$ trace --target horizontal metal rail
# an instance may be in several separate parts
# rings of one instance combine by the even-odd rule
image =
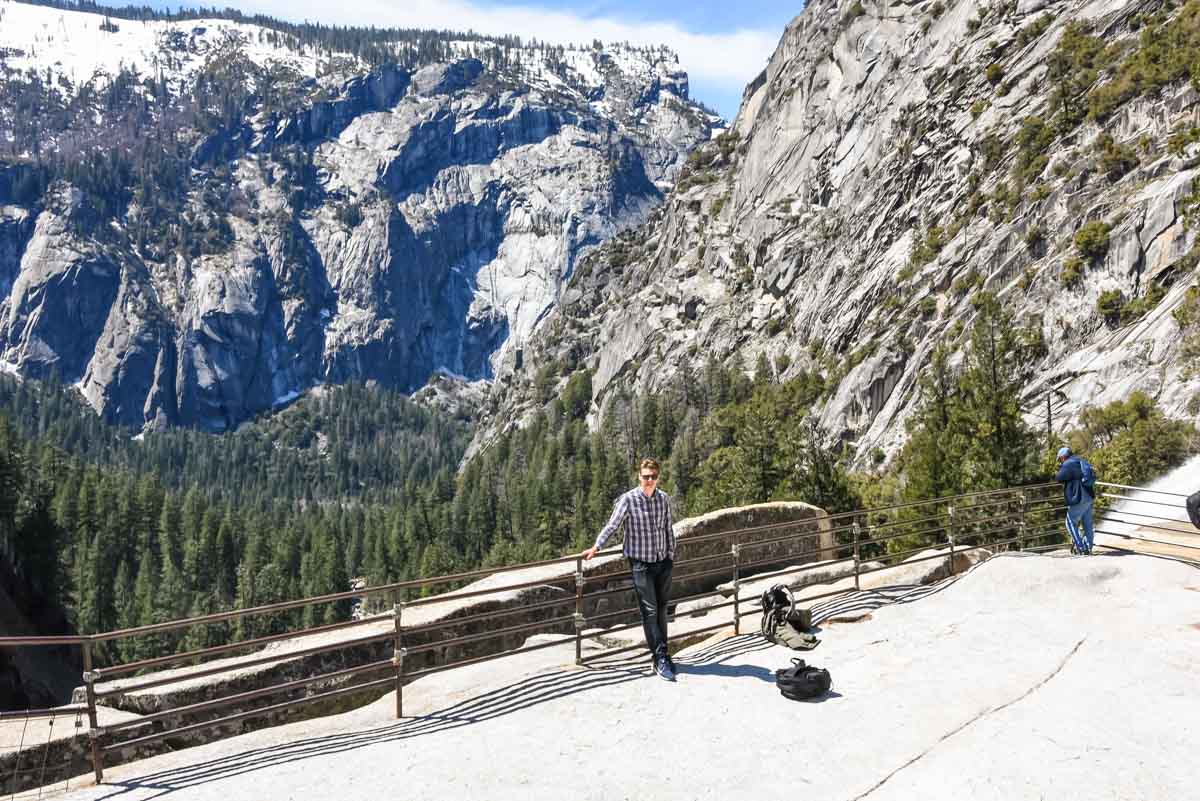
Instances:
[[[673,570],[688,565],[704,562],[709,562],[719,560],[732,560],[732,553],[728,551],[723,552],[702,557],[698,557],[682,560],[677,559],[673,561]]]
[[[645,644],[639,643],[634,645],[611,649],[593,654],[585,655],[581,658],[580,662],[588,662],[603,658],[614,656],[626,652],[646,648]],[[668,637],[668,642],[686,638],[690,638],[696,635],[729,628],[732,624],[731,620],[699,629],[691,630],[685,633]]]
[[[213,655],[258,647],[269,643],[369,625],[389,624],[392,617],[391,612],[384,615],[376,615],[358,620],[347,621],[310,628],[279,633],[196,650],[184,653],[107,666],[100,671],[106,679],[150,668],[183,663]]]
[[[777,564],[782,561],[780,557],[776,556],[747,562],[741,562],[739,566],[742,569],[746,569],[760,567],[767,565]],[[836,564],[842,562],[854,560],[853,554],[848,556],[835,559],[831,559],[821,560],[818,564],[810,563],[811,570]],[[852,546],[846,545],[841,549],[848,549]]]
[[[861,510],[857,510],[830,515],[830,520],[900,509],[947,502],[969,498],[990,496],[1001,493],[1014,492],[1028,492],[1033,490],[1053,488],[1060,485],[1055,482],[1046,482],[1044,483],[982,491],[919,501],[908,502]]]
[[[1188,493],[1179,493],[1134,486],[1125,485],[1111,482],[1099,481],[1095,482],[1097,486],[1114,487],[1140,492],[1148,492],[1182,498],[1188,498]]]
[[[680,580],[705,578],[716,575],[721,575],[730,576],[729,566],[725,566],[727,568],[720,570],[704,571],[704,572],[684,574],[678,577],[672,577],[672,581]]]
[[[574,614],[549,620],[489,631],[471,635],[466,635],[444,640],[433,641],[416,645],[406,646],[408,655],[503,637],[558,625],[568,625],[574,622]]]
[[[843,562],[853,561],[853,557],[851,556],[842,559],[824,562],[818,565],[809,565],[790,567],[784,569],[751,576],[743,580],[743,582],[753,581],[755,583],[771,578],[803,572]],[[839,580],[853,576],[853,571],[848,573],[833,580]],[[823,582],[813,582],[816,583],[825,583]]]
[[[740,537],[746,535],[782,528],[793,527],[816,527],[816,531],[803,533],[797,536],[810,536],[816,534],[824,533],[820,523],[829,519],[826,515],[799,520],[779,522],[744,528],[688,537],[677,542],[677,546],[681,548],[692,543],[703,543],[714,540],[726,540],[736,536]]]
[[[125,695],[153,688],[260,665],[285,662],[304,657],[384,641],[395,640],[395,630],[365,637],[264,656],[249,660],[239,660],[235,664],[216,666],[188,672],[179,675],[160,678],[125,686],[109,688],[96,688],[95,693],[97,698]],[[97,681],[102,681],[104,677],[101,671]]]
[[[535,580],[497,587],[465,592],[454,592],[450,594],[440,595],[405,602],[403,608],[407,609],[439,604],[444,604],[455,601],[479,597],[517,590],[541,587],[557,589],[568,592],[567,588],[556,586],[560,584],[573,583],[574,579],[572,574],[545,579]]]
[[[542,609],[557,607],[575,603],[576,597],[572,595],[561,598],[532,604],[497,609],[482,613],[460,617],[448,618],[411,626],[407,625],[403,626],[403,631],[405,636],[412,634],[448,628],[456,628],[466,624],[506,617],[516,614]]]
[[[87,712],[89,708],[85,705],[71,705],[59,707],[30,709],[9,711],[0,711],[0,721],[11,720],[54,718],[61,716],[69,716]]]
[[[91,640],[89,635],[65,635],[55,636],[22,636],[0,637],[0,647],[8,646],[17,647],[29,646],[48,647],[59,646],[80,645]]]
[[[909,559],[897,564],[885,565],[873,568],[863,569],[858,572],[859,577],[866,575],[887,570],[893,570],[900,566],[918,564],[936,559],[945,559],[950,555],[948,550],[944,552],[916,559]]]
[[[800,538],[784,536],[776,538],[756,540],[745,542],[738,542],[739,547],[746,549],[756,548],[770,545],[788,542],[795,542]],[[819,532],[823,534],[827,533],[831,534],[834,532]],[[851,527],[846,530],[853,530]]]
[[[1099,493],[1099,497],[1111,498],[1131,503],[1139,503],[1160,506],[1164,506],[1170,508],[1181,509],[1185,508],[1181,504],[1155,500],[1146,499],[1112,493]]]
[[[850,587],[831,590],[815,595],[808,595],[795,599],[799,602],[809,603],[827,598],[849,594],[863,591]],[[749,604],[749,611],[752,612],[756,611],[761,612],[762,608],[760,599],[751,598],[743,602]],[[822,583],[812,583],[792,588],[794,593],[809,588],[822,586]]]
[[[1105,534],[1109,536],[1114,536],[1137,541],[1192,550],[1200,550],[1200,546],[1195,545],[1191,545],[1168,541],[1164,541],[1143,537],[1139,537],[1128,534],[1122,534],[1097,528],[1095,532]]]
[[[902,525],[913,525],[947,519],[947,512],[937,514],[920,518],[908,519],[901,519],[880,523],[873,523],[864,527],[873,530],[877,530]]]
[[[395,666],[391,658],[361,666],[330,672],[210,700],[143,715],[127,720],[105,726],[104,731],[111,732],[139,726],[160,720],[181,717],[188,714],[229,706],[246,701],[303,688],[315,683],[377,672],[384,670],[395,671]]]
[[[624,593],[635,592],[635,587],[631,583],[627,585],[615,588],[585,593],[582,597],[584,601],[601,598]],[[574,596],[571,600],[575,600]]]
[[[989,509],[993,509],[999,506],[1019,504],[1020,500],[1018,495],[998,501],[993,501],[988,503],[971,505],[970,506],[954,507],[955,515],[968,514],[978,510]]]
[[[1195,536],[1188,531],[1141,521],[1126,520],[1109,515],[1105,515],[1100,523],[1110,522],[1133,526],[1137,528],[1151,529],[1170,532],[1192,536]],[[1162,520],[1161,518],[1153,518],[1155,519]]]
[[[446,671],[454,668],[467,666],[541,650],[548,648],[565,646],[571,643],[571,638],[565,638],[561,641],[555,641],[526,646],[511,650],[447,663],[405,673],[405,680],[414,680],[423,676]]]
[[[769,523],[695,536],[690,536],[677,542],[680,548],[689,543],[702,543],[715,540],[726,540],[732,537],[740,537],[785,528],[797,528],[812,529],[796,533],[795,536],[810,536],[827,531],[824,525],[829,518],[824,515],[796,520]]]
[[[101,750],[106,753],[122,750],[195,731],[213,728],[251,718],[266,716],[274,712],[302,705],[357,693],[370,689],[395,686],[394,676],[357,685],[294,699],[215,719],[162,731],[128,740],[113,743],[103,746]]]
[[[1111,519],[1113,515],[1129,515],[1164,522],[1170,522],[1182,524],[1189,527],[1185,531],[1190,530],[1190,521],[1177,518],[1123,509],[1110,509],[1099,512],[1097,516],[1103,519]]]
[[[197,625],[219,622],[247,616],[288,610],[321,603],[327,603],[426,587],[491,576],[498,573],[557,564],[570,564],[576,562],[577,556],[568,556],[511,566],[503,566],[434,577],[410,580],[372,587],[259,606],[241,610],[234,610],[144,626],[95,634],[79,639],[95,641],[122,639]],[[449,593],[440,598],[470,597],[463,594]],[[417,605],[422,599],[406,602],[410,605]],[[615,548],[607,553],[616,553]]]
[[[1200,556],[1195,557],[1174,555],[1165,555],[1132,548],[1100,543],[1096,543],[1094,547],[1128,554],[1149,556],[1169,559],[1200,567]]]
[[[947,532],[947,526],[942,526],[937,528],[925,529],[913,532],[899,532],[880,537],[876,537],[869,540],[859,540],[860,547],[864,545],[881,544],[906,537],[925,536],[932,534],[943,533]]]

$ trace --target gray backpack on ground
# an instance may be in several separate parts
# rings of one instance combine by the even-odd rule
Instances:
[[[786,585],[776,584],[764,593],[761,601],[763,613],[760,628],[763,637],[772,643],[796,650],[812,650],[821,642],[812,634],[808,632],[812,625],[812,614],[810,609],[798,607],[791,591]]]

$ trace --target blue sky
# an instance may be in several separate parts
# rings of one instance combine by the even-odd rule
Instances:
[[[640,44],[662,43],[674,48],[690,76],[691,94],[731,119],[736,113],[744,86],[764,67],[787,23],[804,8],[801,2],[762,2],[742,3],[713,0],[662,0],[653,4],[623,0],[600,2],[517,3],[498,0],[360,0],[338,3],[318,0],[203,0],[184,6],[205,5],[231,6],[249,13],[260,12],[295,21],[309,20],[335,24],[470,29],[489,34],[515,34],[558,43],[626,40]],[[181,3],[150,0],[149,6],[177,8]],[[110,5],[125,5],[121,0],[109,0]]]

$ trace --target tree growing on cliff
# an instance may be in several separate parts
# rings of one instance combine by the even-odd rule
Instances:
[[[971,331],[970,345],[964,361],[965,368],[958,383],[962,432],[966,445],[963,454],[963,470],[969,483],[963,490],[988,489],[1021,484],[1035,473],[1037,461],[1036,437],[1022,417],[1021,395],[1031,376],[1040,340],[1022,335],[1011,314],[992,293],[983,292],[974,299],[978,314]]]

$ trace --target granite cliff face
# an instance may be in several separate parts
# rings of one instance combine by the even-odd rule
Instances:
[[[526,337],[554,302],[582,252],[647,217],[689,153],[718,120],[688,101],[687,78],[668,51],[616,47],[572,50],[450,42],[448,60],[415,69],[327,59],[302,47],[263,50],[264,32],[252,26],[215,21],[123,23],[96,54],[123,47],[136,64],[171,69],[163,87],[205,80],[231,62],[288,72],[293,105],[282,108],[258,86],[230,124],[196,139],[191,156],[187,212],[171,227],[206,231],[202,247],[157,247],[132,233],[150,199],[136,198],[96,230],[97,209],[69,181],[55,180],[36,201],[17,203],[21,158],[0,167],[0,357],[8,370],[73,382],[104,417],[131,426],[192,425],[219,432],[316,384],[371,379],[405,391],[416,390],[437,370],[476,379],[492,377],[497,360]],[[18,36],[42,15],[61,21],[68,47],[96,34],[102,16],[6,3],[0,67],[10,81],[49,58]],[[105,76],[72,85],[81,65],[69,58],[54,64],[71,92],[104,86]]]
[[[813,1],[788,27],[764,72],[748,87],[732,131],[696,152],[680,185],[652,221],[585,262],[523,356],[500,372],[492,416],[477,437],[476,448],[538,407],[533,378],[548,365],[565,380],[574,370],[592,370],[593,420],[623,391],[657,391],[670,385],[684,362],[698,366],[710,355],[752,367],[763,353],[785,379],[804,369],[820,369],[833,384],[815,413],[831,439],[847,441],[858,461],[895,453],[905,438],[904,423],[918,401],[917,380],[937,343],[963,348],[978,291],[991,291],[1045,344],[1028,392],[1032,418],[1044,425],[1044,396],[1051,394],[1057,428],[1084,408],[1146,389],[1170,415],[1194,415],[1200,386],[1189,370],[1174,311],[1195,282],[1196,233],[1184,219],[1195,198],[1200,65],[1171,72],[1151,43],[1171,41],[1178,58],[1195,57],[1196,7],[1113,0],[882,3]],[[1138,73],[1123,72],[1123,64],[1141,52]]]

